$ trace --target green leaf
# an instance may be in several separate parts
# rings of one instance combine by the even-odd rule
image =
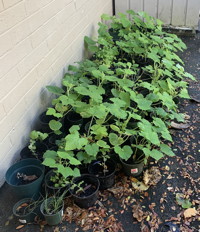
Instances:
[[[106,14],[102,14],[101,16],[101,20],[102,19],[107,21],[112,19],[112,17],[111,16]]]
[[[60,158],[64,159],[68,159],[68,155],[69,156],[74,153],[71,153],[73,152],[67,151],[69,152],[63,151],[58,151],[57,153]]]
[[[53,108],[48,108],[47,113],[46,111],[46,115],[51,115],[57,118],[61,118],[62,116],[62,114],[61,113],[57,113],[55,109]]]
[[[121,145],[124,141],[122,138],[118,137],[118,135],[114,133],[110,133],[109,136],[109,141],[112,145],[116,146],[117,145]]]
[[[159,118],[154,118],[153,122],[154,124],[157,128],[157,130],[156,128],[157,132],[161,133],[162,137],[167,140],[172,141],[172,138],[168,129],[163,121],[164,120],[162,120]]]
[[[77,168],[76,168],[72,171],[74,172],[73,175],[75,177],[79,177],[81,174],[79,169]]]
[[[95,45],[96,43],[96,42],[92,40],[92,39],[87,36],[86,37],[85,35],[84,40],[88,45]]]
[[[141,122],[138,123],[138,127],[139,127],[141,131],[138,133],[152,143],[156,145],[159,145],[160,143],[160,139],[159,141],[158,135],[154,130],[154,128],[151,123],[144,119],[142,119]]]
[[[185,87],[183,90],[182,88],[179,94],[179,97],[187,99],[190,99],[190,97],[188,93],[188,91]]]
[[[77,132],[73,133],[75,134],[69,134],[64,138],[66,139],[65,150],[68,151],[78,149],[78,150],[83,149],[84,146],[88,144],[88,140],[85,138],[83,138],[79,137],[79,133]]]
[[[43,154],[43,158],[49,158],[56,159],[57,155],[57,152],[52,150],[48,150]]]
[[[137,99],[134,101],[136,101],[138,105],[138,109],[139,108],[142,110],[146,110],[144,111],[151,109],[151,107],[152,101],[148,100],[144,98],[142,99]]]
[[[49,90],[48,91],[57,95],[61,95],[65,92],[64,91],[63,89],[56,86],[47,86],[45,87]]]
[[[114,149],[115,153],[117,153],[120,157],[121,159],[128,160],[131,156],[133,152],[130,146],[126,145],[121,148],[120,146],[115,146]]]
[[[155,158],[153,159],[158,160],[162,158],[163,156],[163,154],[157,150],[156,149],[150,150],[148,148],[144,148],[142,149],[144,153],[147,158],[150,157]]]
[[[81,163],[79,160],[69,155],[67,158],[69,161],[71,165],[80,165]]]
[[[154,149],[150,151],[152,152],[151,153],[150,156],[156,160],[158,160],[162,158],[163,156],[163,155],[160,151]]]
[[[110,147],[106,142],[102,140],[98,140],[97,143],[98,146],[101,147],[106,148],[110,148]]]
[[[126,119],[127,115],[127,112],[121,108],[120,109],[119,105],[116,104],[104,103],[105,107],[106,105],[109,110],[111,114],[120,119]]]
[[[185,72],[184,75],[186,77],[190,78],[190,79],[195,81],[196,79],[194,76],[189,73]]]
[[[169,156],[175,156],[174,152],[172,150],[169,146],[165,144],[161,144],[160,147],[161,151],[165,154]]]
[[[184,194],[180,193],[177,193],[176,196],[176,200],[179,205],[183,207],[181,208],[191,208],[192,204],[189,200],[190,199],[184,199]]]
[[[36,140],[37,140],[38,136],[38,132],[36,130],[32,130],[34,131],[31,131],[30,136],[31,139]]]
[[[73,105],[74,104],[74,100],[71,98],[70,97],[70,96],[63,95],[59,97],[59,100],[63,103],[61,104],[65,106],[69,105]]]
[[[59,121],[53,120],[52,119],[49,123],[49,126],[51,130],[55,131],[59,130],[62,126],[62,125]]]
[[[113,131],[120,132],[120,131],[119,127],[118,127],[114,125],[110,125],[110,126]]]
[[[106,127],[101,125],[96,124],[92,126],[91,129],[91,133],[97,135],[94,137],[98,140],[104,138],[102,137],[107,137],[108,133],[107,134],[107,129]]]
[[[94,144],[89,144],[85,146],[85,150],[87,153],[88,154],[93,157],[97,157],[95,156],[97,155],[99,151],[99,146],[98,148],[97,144],[93,143]]]
[[[73,176],[74,172],[73,171],[70,167],[66,167],[60,164],[58,167],[58,172],[63,175],[64,178],[66,178],[70,176]]]
[[[55,160],[56,159],[50,158],[45,158],[45,159],[42,164],[49,167],[53,168],[57,167]]]
[[[69,131],[71,134],[75,133],[80,130],[80,126],[76,125],[73,125],[69,130]]]

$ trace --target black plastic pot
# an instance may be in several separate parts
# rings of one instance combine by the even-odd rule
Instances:
[[[72,111],[70,112],[66,115],[66,118],[70,124],[71,125],[80,125],[81,126],[83,122],[83,120],[81,116],[79,116],[81,115],[73,111]]]
[[[48,150],[48,149],[47,145],[42,142],[36,142],[36,154],[38,155],[33,155],[33,154],[28,147],[28,146],[25,147],[21,150],[20,155],[21,159],[33,158],[41,160],[43,160],[43,155],[46,150]]]
[[[120,158],[123,168],[123,169],[126,175],[131,176],[139,176],[143,171],[144,165],[144,161],[141,161],[137,163],[130,163],[130,160],[128,160],[128,162],[121,159]]]
[[[81,176],[74,179],[73,182],[76,185],[80,184],[83,189],[86,187],[84,186],[91,186],[91,187],[84,191],[78,191],[80,190],[77,186],[73,188],[71,186],[70,191],[74,199],[74,201],[79,207],[84,208],[88,208],[94,205],[96,201],[98,198],[98,192],[100,183],[99,182],[98,178],[94,177],[96,176],[85,174],[81,175]]]
[[[52,134],[54,135],[51,135],[48,139],[49,147],[53,147],[57,146],[56,141],[57,141],[65,137],[66,136],[62,134],[60,135]]]
[[[47,224],[52,226],[54,225],[58,225],[62,220],[64,206],[64,202],[62,202],[62,204],[56,213],[50,214],[45,213],[45,205],[47,205],[51,202],[53,198],[49,198],[47,199],[41,204],[40,209],[41,212],[45,218],[45,219],[47,223]]]
[[[29,223],[34,222],[34,220],[37,215],[37,207],[32,206],[28,212],[20,212],[20,208],[22,205],[27,203],[28,204],[33,204],[34,202],[34,200],[30,198],[26,198],[19,200],[13,207],[13,213],[17,218],[19,222],[25,224],[25,223]]]
[[[111,160],[107,160],[105,163],[105,164],[107,168],[107,172],[104,173],[103,162],[100,160],[99,160],[92,162],[88,167],[88,172],[93,175],[94,175],[99,179],[100,185],[99,189],[107,189],[113,186],[115,181],[115,172],[116,166],[115,162]]]
[[[68,190],[69,189],[69,185],[67,185],[63,187],[54,187],[54,183],[51,181],[51,177],[55,175],[54,171],[52,170],[50,170],[45,176],[44,182],[45,182],[46,191],[50,194],[56,195],[59,196],[61,195],[66,191],[65,197],[66,197],[70,196],[70,192],[66,190]]]
[[[64,121],[64,126],[63,131],[64,133],[68,133],[68,129],[69,130],[71,126],[76,125],[80,125],[78,126],[82,127],[83,121],[83,119],[80,114],[79,114],[74,111],[71,111],[65,116]]]
[[[38,199],[40,194],[41,186],[43,180],[44,174],[44,168],[38,165],[33,165],[27,164],[29,163],[28,158],[27,160],[23,160],[13,165],[7,170],[5,178],[6,178],[6,182],[10,185],[15,196],[19,199],[25,198],[29,198]],[[22,178],[17,178],[17,173],[22,174],[28,176],[37,175],[35,176],[39,177],[31,182],[28,182],[22,181]],[[26,162],[22,161],[27,161],[27,163]]]

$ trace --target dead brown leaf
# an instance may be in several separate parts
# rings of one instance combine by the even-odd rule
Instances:
[[[146,215],[141,206],[142,205],[137,204],[139,205],[133,205],[132,208],[133,217],[137,219],[136,220],[139,222],[141,222],[145,219],[143,218],[146,218]]]
[[[184,211],[184,216],[185,218],[189,218],[193,216],[196,216],[197,212],[198,213],[195,208],[189,208]]]
[[[157,169],[159,168],[154,166],[144,172],[143,180],[145,185],[155,185],[160,181],[162,176],[159,169]]]
[[[190,127],[190,125],[186,123],[176,123],[172,121],[171,123],[171,127],[175,129],[185,129]]]
[[[24,225],[18,225],[20,226],[16,227],[16,230],[18,230],[24,227]]]

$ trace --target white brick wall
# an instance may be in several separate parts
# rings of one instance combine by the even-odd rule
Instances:
[[[48,84],[60,84],[60,81],[68,65],[80,60],[84,57],[84,41],[83,39],[85,35],[94,36],[98,27],[97,23],[100,21],[100,14],[105,13],[112,14],[112,0],[0,0],[0,146],[1,150],[0,155],[0,187],[4,182],[5,172],[13,162],[19,158],[19,152],[22,147],[26,145],[30,131],[37,125],[37,120],[38,116],[45,108],[49,103],[50,95],[44,87]]]

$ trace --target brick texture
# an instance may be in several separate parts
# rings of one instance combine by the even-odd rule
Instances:
[[[98,28],[97,24],[100,20],[101,14],[105,13],[112,14],[112,0],[0,0],[0,100],[0,145],[1,149],[0,156],[0,186],[5,182],[5,174],[10,165],[18,159],[20,150],[27,144],[30,131],[38,126],[38,116],[50,103],[52,96],[46,89],[45,86],[51,84],[55,84],[59,85],[68,65],[80,60],[84,57],[84,35],[95,36]]]

